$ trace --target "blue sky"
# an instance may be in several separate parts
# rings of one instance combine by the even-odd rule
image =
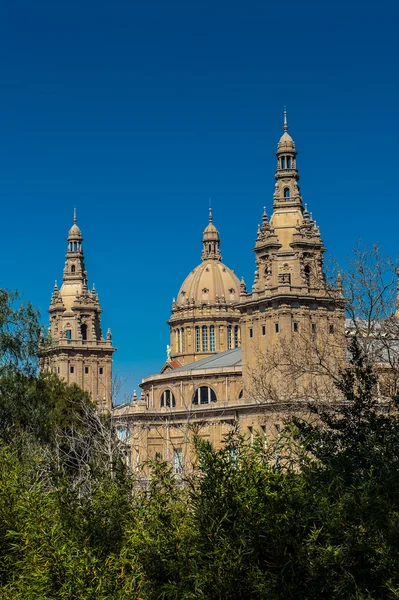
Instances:
[[[104,330],[111,326],[116,347],[115,368],[128,377],[126,393],[137,387],[139,379],[159,369],[165,360],[171,302],[188,272],[200,262],[202,231],[207,221],[208,200],[211,196],[215,223],[221,232],[223,261],[252,285],[254,266],[252,248],[264,204],[270,214],[274,180],[276,144],[281,134],[283,106],[287,105],[290,132],[297,143],[302,195],[317,221],[329,252],[343,264],[358,240],[380,243],[384,251],[396,256],[399,250],[397,196],[399,105],[397,2],[385,2],[257,1],[147,2],[120,1],[20,2],[0,2],[0,191],[3,253],[0,286],[19,290],[41,310],[44,323],[54,280],[61,281],[68,228],[76,205],[84,240],[89,282],[96,284],[102,306]]]

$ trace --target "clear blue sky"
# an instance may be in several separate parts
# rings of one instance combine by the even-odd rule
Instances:
[[[359,238],[369,242],[380,242],[384,251],[396,255],[399,250],[398,172],[399,104],[397,2],[247,1],[115,1],[25,2],[7,0],[0,5],[0,185],[2,236],[1,286],[19,290],[41,310],[44,322],[55,278],[61,281],[67,233],[75,204],[84,238],[89,283],[95,282],[103,310],[103,326],[112,328],[116,347],[115,367],[130,377],[125,391],[133,390],[142,377],[158,370],[165,360],[171,302],[188,272],[200,262],[201,234],[207,220],[208,198],[212,198],[214,221],[221,233],[223,261],[252,285],[254,266],[252,249],[264,203],[270,213],[274,179],[276,144],[281,134],[283,106],[287,105],[290,130],[297,144],[302,194],[318,223],[327,248],[342,264]]]

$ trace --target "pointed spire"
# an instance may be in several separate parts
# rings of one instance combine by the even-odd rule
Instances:
[[[57,292],[58,290],[58,285],[57,280],[55,280],[54,287],[54,292]]]
[[[284,109],[284,124],[283,126],[284,132],[288,132],[287,114],[286,108],[285,106]]]
[[[262,217],[262,221],[263,225],[266,225],[268,222],[268,218],[266,210],[266,207],[264,207],[264,211]]]
[[[74,214],[73,223],[75,224],[77,223],[76,208],[75,206],[74,209]]]
[[[209,210],[209,223],[212,223],[213,221],[212,207],[210,205]]]

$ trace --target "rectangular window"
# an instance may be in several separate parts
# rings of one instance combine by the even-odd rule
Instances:
[[[73,374],[74,372],[74,366],[70,366],[70,373]]]
[[[253,338],[253,328],[250,328],[249,331],[249,337],[252,338]]]
[[[334,334],[334,325],[330,324],[329,327],[329,332],[330,334]]]
[[[67,329],[66,332],[66,336],[68,340],[71,340],[71,329]]]
[[[279,324],[277,323],[275,323],[275,332],[278,333],[279,333]]]
[[[215,328],[212,324],[210,327],[210,348],[211,352],[214,352],[215,350]]]
[[[182,448],[175,448],[174,450],[173,465],[173,469],[175,473],[182,473],[183,469],[183,459]]]
[[[57,369],[58,375],[60,372],[60,367],[58,367]]]
[[[312,333],[316,333],[316,324],[314,323],[312,323]]]
[[[181,350],[184,354],[185,350],[185,332],[183,328],[181,330]]]
[[[229,326],[227,328],[228,349],[231,349],[232,347],[232,328],[233,327]]]
[[[208,330],[207,326],[203,326],[202,329],[202,348],[203,352],[207,352],[208,350]]]
[[[239,326],[235,326],[234,329],[234,347],[237,348],[239,347]]]
[[[100,367],[99,370],[99,374],[102,375],[103,373],[103,367]]]
[[[265,336],[266,334],[266,327],[264,324],[262,327],[262,336]]]
[[[86,366],[84,370],[86,375],[87,374],[89,373],[89,368],[87,367]]]
[[[298,331],[298,323],[296,322],[294,322],[293,325],[294,332],[297,333]]]
[[[200,344],[201,342],[200,337],[200,329],[197,325],[195,328],[196,344],[196,352],[200,352],[201,347]]]

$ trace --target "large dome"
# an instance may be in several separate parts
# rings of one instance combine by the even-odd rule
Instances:
[[[180,307],[196,305],[213,304],[229,304],[239,302],[240,284],[239,280],[233,271],[217,260],[205,260],[190,273],[181,287],[178,295],[176,304]]]

